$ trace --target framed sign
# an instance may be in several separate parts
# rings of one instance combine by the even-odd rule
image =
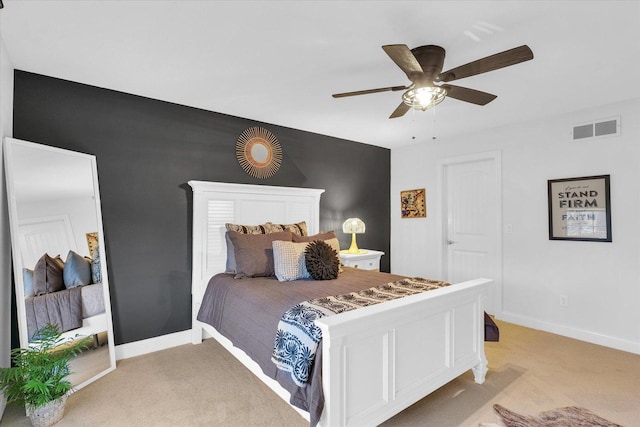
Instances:
[[[401,205],[401,218],[422,218],[426,217],[426,196],[425,189],[417,189],[413,190],[400,191]]]
[[[612,238],[611,228],[610,175],[548,180],[549,240],[565,240],[611,242]]]

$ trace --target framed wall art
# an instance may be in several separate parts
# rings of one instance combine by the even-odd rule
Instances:
[[[92,259],[95,257],[95,251],[98,246],[98,233],[96,232],[92,232],[90,233],[86,233],[86,238],[89,251],[89,254]]]
[[[565,240],[611,242],[612,238],[611,228],[610,175],[584,177],[548,180],[548,189],[549,233],[549,240]]]
[[[426,217],[426,194],[425,189],[417,189],[413,190],[400,191],[401,205],[401,218],[422,218]]]

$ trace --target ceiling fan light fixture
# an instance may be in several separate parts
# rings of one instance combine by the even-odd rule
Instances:
[[[412,49],[403,44],[392,44],[382,46],[383,50],[404,73],[411,82],[410,86],[395,86],[333,94],[333,98],[338,98],[383,92],[407,91],[402,94],[402,101],[388,118],[392,119],[404,116],[411,108],[423,111],[433,107],[448,97],[477,105],[485,105],[494,100],[496,95],[477,90],[449,84],[449,82],[503,68],[533,59],[533,53],[528,46],[524,45],[476,60],[449,70],[442,72],[446,52],[444,48],[434,45],[419,46]]]
[[[418,87],[410,89],[404,93],[402,97],[405,104],[415,109],[421,110],[423,111],[437,105],[445,99],[447,91],[441,87],[437,86],[427,86],[423,87]]]

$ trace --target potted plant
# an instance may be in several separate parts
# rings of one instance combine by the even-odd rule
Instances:
[[[0,368],[0,389],[4,394],[8,402],[24,403],[29,417],[33,426],[40,427],[50,426],[62,419],[67,396],[71,388],[71,383],[66,379],[70,373],[69,361],[75,356],[87,348],[90,337],[77,340],[62,337],[57,326],[49,324],[36,333],[36,338],[29,344],[28,348],[16,348],[11,351],[12,367],[8,368]]]

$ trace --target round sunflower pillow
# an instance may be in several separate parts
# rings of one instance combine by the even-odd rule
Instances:
[[[338,254],[330,245],[319,239],[308,244],[305,250],[305,262],[307,270],[314,280],[329,280],[336,279],[338,275],[339,265]]]

